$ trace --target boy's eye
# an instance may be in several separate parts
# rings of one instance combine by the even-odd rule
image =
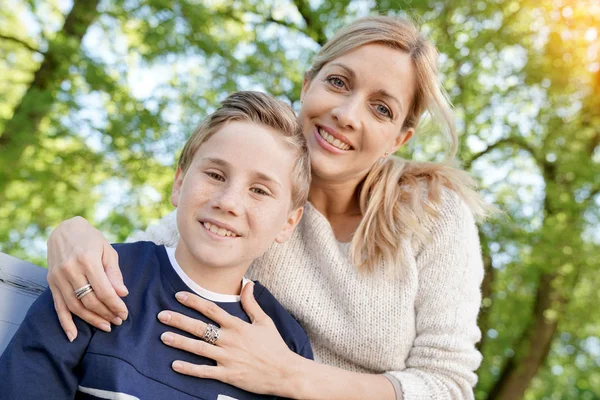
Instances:
[[[327,78],[327,82],[328,82],[333,86],[336,88],[341,89],[342,89],[345,87],[345,83],[343,79],[338,76],[332,76]]]
[[[218,181],[224,182],[225,180],[225,178],[221,175],[217,173],[213,172],[206,172],[206,175]]]
[[[269,196],[270,194],[270,193],[263,189],[258,187],[253,187],[255,188],[251,188],[251,191],[262,196]]]

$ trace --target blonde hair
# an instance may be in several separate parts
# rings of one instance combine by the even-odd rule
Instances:
[[[287,104],[261,92],[249,91],[241,91],[230,95],[222,102],[221,106],[206,118],[195,130],[185,144],[178,162],[178,166],[184,174],[191,164],[194,156],[199,147],[228,123],[234,121],[246,121],[265,126],[272,129],[281,134],[282,139],[295,151],[294,167],[292,171],[292,209],[303,206],[307,199],[310,185],[310,162],[306,140],[303,135],[299,124],[293,109]]]
[[[424,223],[429,216],[436,216],[439,210],[443,188],[453,190],[469,205],[476,216],[484,216],[485,206],[475,190],[475,183],[468,173],[452,167],[449,161],[442,163],[426,163],[407,161],[393,156],[375,164],[357,189],[361,212],[363,217],[353,237],[351,248],[352,260],[357,267],[371,271],[381,266],[396,266],[404,264],[405,255],[400,239],[412,235],[424,240],[428,237],[427,228]],[[341,29],[321,49],[315,57],[312,65],[305,75],[306,80],[312,80],[326,64],[358,47],[373,43],[382,44],[409,54],[414,65],[416,86],[410,109],[401,130],[416,129],[425,111],[442,126],[452,142],[446,160],[454,159],[458,146],[458,140],[452,108],[447,95],[437,77],[437,49],[418,30],[411,21],[390,16],[371,16],[359,19]]]

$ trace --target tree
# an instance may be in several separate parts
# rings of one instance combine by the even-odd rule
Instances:
[[[577,3],[558,0],[549,4],[530,1],[380,1],[267,2],[255,0],[220,2],[209,5],[192,0],[76,1],[67,12],[49,1],[15,0],[19,6],[0,10],[0,71],[9,78],[0,85],[0,249],[38,262],[47,228],[75,214],[83,215],[117,240],[125,239],[133,229],[140,229],[169,210],[168,199],[176,155],[192,128],[229,92],[240,89],[263,89],[297,106],[301,84],[312,55],[340,26],[356,17],[376,10],[414,17],[440,49],[441,77],[456,108],[462,139],[459,158],[481,182],[485,198],[505,212],[480,226],[486,276],[482,288],[484,301],[479,323],[484,335],[479,346],[484,356],[475,395],[480,399],[600,398],[600,374],[596,372],[600,355],[600,315],[589,311],[598,303],[600,223],[600,38],[600,7],[591,0]],[[437,159],[447,145],[434,126],[423,126],[402,155],[418,159]],[[24,30],[23,13],[37,20],[41,30]],[[71,24],[76,14],[82,23]]]

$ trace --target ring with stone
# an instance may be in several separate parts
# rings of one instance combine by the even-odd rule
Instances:
[[[218,339],[219,339],[220,330],[221,329],[216,326],[212,324],[208,324],[203,334],[201,339],[210,344],[215,345]]]

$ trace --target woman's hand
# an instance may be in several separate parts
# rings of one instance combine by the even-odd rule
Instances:
[[[75,217],[61,223],[51,234],[48,241],[48,281],[60,323],[70,341],[75,339],[77,332],[71,313],[75,314],[97,328],[108,332],[111,330],[109,321],[118,326],[127,316],[127,308],[119,296],[126,296],[128,292],[123,283],[122,275],[118,266],[118,257],[116,252],[99,231],[91,226],[84,218]],[[75,296],[74,291],[89,283],[94,290],[79,300]]]
[[[290,397],[289,379],[293,376],[294,359],[299,356],[292,352],[284,342],[270,317],[265,314],[255,300],[252,293],[254,285],[251,281],[242,289],[242,304],[252,323],[247,323],[229,314],[211,302],[193,294],[182,291],[175,296],[181,303],[198,311],[221,326],[219,338],[214,346],[201,340],[192,339],[170,332],[165,332],[160,339],[169,346],[212,359],[217,362],[217,366],[199,365],[181,361],[174,361],[171,368],[180,373],[201,378],[215,379],[254,393],[271,394]],[[165,324],[185,331],[198,337],[202,337],[207,324],[172,311],[163,311],[158,314],[159,320]]]

